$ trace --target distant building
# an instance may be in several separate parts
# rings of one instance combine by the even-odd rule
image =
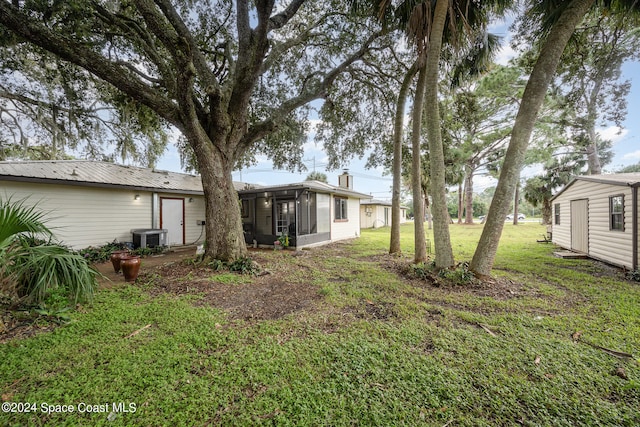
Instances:
[[[391,226],[391,211],[392,203],[390,202],[373,199],[369,200],[361,201],[360,214],[361,228],[376,228],[388,226]],[[407,220],[407,208],[401,206],[400,211],[400,223],[405,223]]]

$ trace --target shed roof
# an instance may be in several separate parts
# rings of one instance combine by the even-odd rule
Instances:
[[[247,194],[277,192],[289,190],[304,190],[306,189],[318,192],[330,193],[350,197],[361,199],[371,199],[372,196],[354,191],[343,187],[335,186],[323,182],[310,180],[298,183],[280,185],[266,186],[255,188],[240,190],[238,191],[240,195]]]
[[[371,205],[388,206],[392,206],[392,202],[378,199],[369,199],[371,200],[366,200],[361,202],[362,205]],[[402,205],[399,207],[402,209],[407,209],[407,207]]]
[[[578,180],[619,186],[640,187],[640,173],[620,173],[618,174],[604,174],[598,175],[576,176],[570,182],[551,198],[551,201],[564,192]]]
[[[203,194],[202,182],[200,176],[132,166],[127,166],[111,163],[86,160],[56,160],[54,161],[24,161],[0,162],[0,180],[5,180],[87,186],[128,189],[147,191],[160,191],[172,193]],[[238,190],[246,188],[246,184],[239,182],[234,182],[234,187]]]

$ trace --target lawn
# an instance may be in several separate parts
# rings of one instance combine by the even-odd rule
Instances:
[[[186,265],[145,274],[136,284],[123,284],[99,291],[93,304],[71,314],[72,322],[48,332],[49,323],[42,319],[43,333],[0,344],[0,390],[3,402],[0,425],[113,426],[269,425],[546,426],[640,426],[640,283],[627,281],[620,270],[589,260],[564,260],[552,257],[553,245],[536,243],[546,229],[536,223],[506,224],[494,269],[494,286],[433,286],[410,275],[412,225],[403,226],[403,258],[386,256],[389,229],[364,230],[360,239],[294,254],[290,251],[262,251],[256,256],[269,274],[249,279],[226,272],[190,271]],[[470,259],[483,226],[451,225],[452,241],[458,262]],[[226,298],[222,290],[244,292],[244,304]],[[606,349],[634,355],[631,359],[614,355]],[[247,314],[247,307],[255,307],[255,316]],[[275,303],[280,300],[289,302],[284,308]]]

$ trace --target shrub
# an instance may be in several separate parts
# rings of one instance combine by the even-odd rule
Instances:
[[[235,260],[229,263],[228,266],[229,270],[243,274],[251,274],[255,275],[259,273],[260,269],[259,265],[252,260],[248,257],[243,257]]]
[[[640,282],[640,269],[635,269],[637,270],[629,271],[627,274],[627,279]]]
[[[468,269],[469,265],[465,262],[457,264],[454,269],[444,269],[437,271],[435,265],[435,261],[430,262],[412,265],[413,274],[422,280],[433,282],[436,286],[449,284],[458,286],[471,285],[475,283],[476,279],[473,273]]]
[[[53,243],[53,234],[44,223],[44,213],[36,210],[35,206],[29,207],[24,205],[25,199],[15,202],[9,199],[4,201],[0,200],[0,266],[0,283],[4,291],[18,296],[23,302],[40,303],[54,290],[62,290],[69,300],[75,302],[90,301],[97,286],[96,278],[99,273],[90,266],[84,257],[59,244]],[[41,236],[48,237],[44,241]]]
[[[101,263],[109,260],[112,252],[118,250],[129,249],[125,243],[114,241],[101,246],[95,247],[91,246],[87,248],[79,250],[78,253],[86,259],[90,263]],[[152,248],[146,247],[145,248],[141,247],[130,251],[132,255],[145,256],[159,254],[167,250],[165,246],[157,246]]]
[[[126,244],[115,241],[98,247],[91,246],[87,248],[79,250],[78,253],[86,259],[90,263],[99,263],[108,261],[112,252],[116,250],[121,250],[127,248]]]

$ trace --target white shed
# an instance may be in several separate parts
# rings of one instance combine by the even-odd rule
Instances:
[[[391,214],[392,204],[391,202],[374,199],[369,200],[362,200],[360,209],[361,227],[364,228],[376,228],[388,226],[391,226]],[[406,214],[407,208],[402,206],[400,207],[400,223],[406,223]]]
[[[553,209],[552,230],[552,242],[564,248],[585,254],[592,258],[633,270],[638,269],[639,219],[639,211],[638,188],[640,184],[640,173],[597,175],[576,177],[551,199]]]
[[[0,198],[16,200],[25,199],[27,204],[37,204],[39,209],[47,212],[48,225],[63,243],[75,249],[101,245],[116,240],[123,242],[133,242],[132,231],[140,229],[167,229],[167,245],[183,245],[196,243],[204,240],[204,224],[205,219],[204,200],[200,176],[92,161],[71,160],[66,161],[32,161],[0,162]],[[244,186],[239,183],[235,183],[238,189]]]

